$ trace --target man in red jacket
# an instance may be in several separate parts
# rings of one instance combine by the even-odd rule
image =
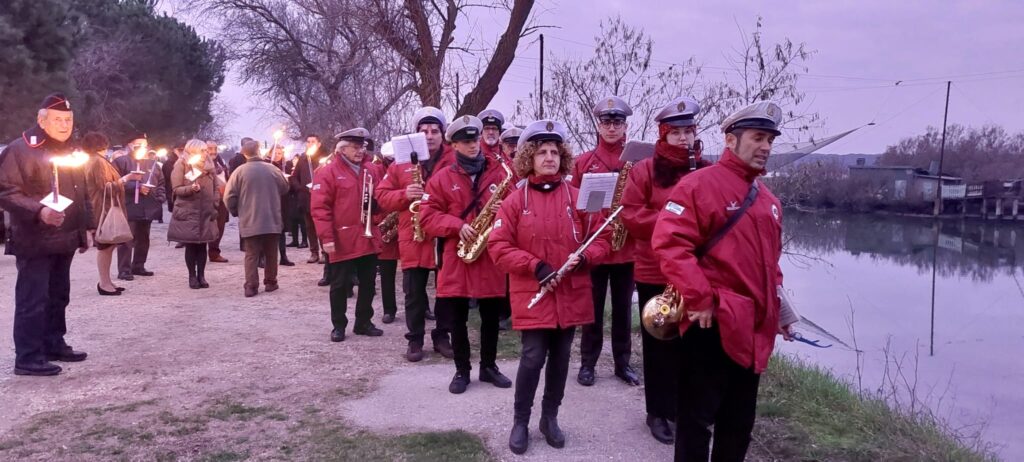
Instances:
[[[480,139],[481,149],[485,157],[494,160],[501,160],[507,163],[511,163],[511,158],[507,157],[502,148],[501,135],[505,121],[504,115],[499,111],[495,109],[486,109],[479,113],[477,117],[483,123],[483,130]]]
[[[472,243],[477,239],[479,230],[471,226],[503,181],[512,181],[499,161],[484,156],[480,148],[480,134],[483,129],[480,119],[467,115],[457,119],[447,128],[446,137],[456,151],[456,163],[436,172],[428,183],[421,204],[421,221],[427,234],[441,238],[444,243],[443,262],[437,274],[437,298],[446,300],[446,310],[437,314],[451,317],[450,321],[456,371],[448,390],[454,394],[464,393],[470,382],[470,346],[467,327],[470,297],[477,300],[481,319],[480,334],[480,381],[491,383],[500,388],[511,388],[512,382],[499,371],[496,362],[499,315],[505,305],[505,275],[497,269],[485,249],[475,261],[468,263],[457,255],[459,242]],[[496,215],[501,199],[490,208],[489,212]]]
[[[711,164],[701,159],[702,152],[696,139],[696,117],[702,108],[694,98],[683,96],[670,101],[654,118],[658,124],[659,138],[655,145],[654,156],[636,163],[631,169],[621,202],[624,207],[621,214],[623,224],[635,241],[635,262],[634,273],[640,310],[652,298],[664,292],[667,284],[660,267],[660,261],[651,248],[650,242],[658,216],[675,186],[684,176]],[[659,340],[641,328],[645,402],[647,413],[647,423],[654,438],[665,444],[672,444],[674,440],[673,428],[669,423],[676,420],[679,365],[678,340]]]
[[[592,386],[595,381],[595,367],[603,346],[603,324],[606,295],[610,285],[612,310],[612,347],[615,375],[629,385],[639,385],[638,374],[630,367],[632,314],[632,295],[634,290],[633,267],[633,239],[627,236],[625,244],[620,250],[614,251],[602,264],[592,268],[591,272],[595,315],[595,323],[582,327],[581,342],[581,367],[576,380],[583,386]],[[620,159],[626,139],[627,124],[626,119],[633,111],[625,101],[615,95],[599,99],[592,111],[598,122],[598,146],[593,150],[585,153],[576,158],[570,178],[573,187],[579,188],[584,174],[619,172],[625,164]]]
[[[668,283],[674,285],[681,295],[686,313],[680,325],[682,353],[675,453],[677,461],[707,461],[714,427],[713,460],[743,461],[754,423],[759,379],[771,356],[776,334],[781,332],[789,339],[788,326],[780,326],[778,288],[783,282],[778,263],[781,253],[781,204],[760,180],[781,120],[781,108],[772,102],[762,101],[741,109],[722,121],[726,147],[719,163],[684,177],[671,193],[659,215],[651,240]],[[734,213],[742,213],[731,228],[725,226]]]
[[[417,165],[393,163],[374,192],[385,212],[399,211],[399,250],[403,273],[403,287],[405,295],[405,303],[408,347],[406,357],[412,363],[423,359],[423,343],[425,332],[425,319],[430,306],[426,289],[430,274],[437,266],[436,244],[435,239],[428,237],[421,242],[414,239],[412,217],[409,207],[413,202],[422,199],[425,184],[434,172],[440,171],[454,162],[454,152],[443,141],[446,118],[439,109],[427,106],[420,109],[413,116],[413,130],[425,134],[429,153],[420,153]],[[451,359],[453,355],[447,326],[440,323],[431,333],[434,350]],[[422,183],[413,182],[413,170],[418,170]]]
[[[337,151],[341,154],[332,162],[315,172],[311,194],[311,212],[322,248],[328,256],[329,266],[331,317],[333,328],[330,339],[334,342],[344,341],[347,323],[347,287],[353,272],[357,275],[359,283],[354,329],[355,335],[381,336],[383,331],[375,327],[372,322],[376,266],[376,256],[380,251],[380,237],[372,215],[368,217],[366,211],[368,207],[373,210],[373,198],[365,195],[369,192],[363,190],[364,177],[372,178],[374,184],[379,183],[378,171],[366,155],[365,141],[370,136],[366,129],[357,128],[340,133]],[[367,225],[365,220],[370,220],[371,236],[364,236]]]

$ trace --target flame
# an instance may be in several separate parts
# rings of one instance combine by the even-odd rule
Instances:
[[[280,140],[283,136],[284,134],[282,130],[278,130],[273,133],[273,137],[275,140]]]
[[[69,155],[52,157],[49,161],[59,167],[67,167],[74,168],[82,166],[89,160],[89,155],[81,151],[75,151]]]
[[[134,158],[137,160],[141,160],[145,159],[147,151],[147,146],[144,144],[135,150],[134,154]]]
[[[158,150],[157,150],[156,154],[159,158],[164,159],[166,159],[168,152],[166,148],[162,148]]]
[[[217,146],[218,152],[219,152],[223,151],[227,149],[227,146],[223,144],[221,144]]]
[[[309,145],[311,146],[308,146],[305,152],[308,157],[312,157],[316,152],[317,148],[313,145]]]
[[[187,162],[188,164],[193,166],[194,167],[203,162],[204,155],[200,153],[190,156]]]

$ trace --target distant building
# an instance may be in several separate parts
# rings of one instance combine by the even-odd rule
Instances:
[[[939,181],[942,181],[943,199],[962,198],[966,188],[961,177],[931,174],[927,170],[906,166],[876,166],[856,165],[849,168],[850,180],[867,185],[874,191],[877,199],[892,202],[904,202],[912,205],[929,202],[934,202],[938,188]]]

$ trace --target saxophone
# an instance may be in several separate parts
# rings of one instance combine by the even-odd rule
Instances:
[[[646,302],[643,307],[641,319],[643,326],[651,336],[661,340],[671,340],[679,336],[679,325],[685,312],[682,298],[673,285],[669,284],[662,294],[657,295]]]
[[[498,160],[506,173],[506,178],[496,186],[489,199],[483,207],[480,214],[476,216],[470,225],[477,233],[477,237],[472,241],[459,240],[457,256],[468,264],[477,260],[482,254],[485,248],[488,237],[493,228],[495,214],[492,210],[493,205],[504,198],[512,182],[513,174],[505,162]]]
[[[419,215],[421,200],[417,200],[410,203],[408,210],[412,215],[413,241],[418,242],[423,242],[425,239],[425,235],[420,222]],[[413,153],[412,160],[413,166],[411,170],[412,179],[412,183],[422,186],[423,183],[421,171],[415,153]]]
[[[388,213],[378,226],[381,236],[382,242],[387,243],[393,242],[397,234],[399,218],[399,211]]]
[[[628,176],[629,172],[633,166],[633,162],[626,162],[620,171],[616,183],[611,205],[612,210],[616,209],[620,204]],[[613,232],[611,240],[612,244],[612,251],[620,251],[624,246],[627,235],[627,231],[620,218],[613,223]]]

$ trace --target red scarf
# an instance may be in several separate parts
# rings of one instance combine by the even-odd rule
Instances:
[[[599,161],[604,163],[606,167],[612,170],[617,170],[623,163],[620,159],[626,140],[625,134],[617,143],[608,143],[599,134],[598,139],[598,144],[594,152]]]

